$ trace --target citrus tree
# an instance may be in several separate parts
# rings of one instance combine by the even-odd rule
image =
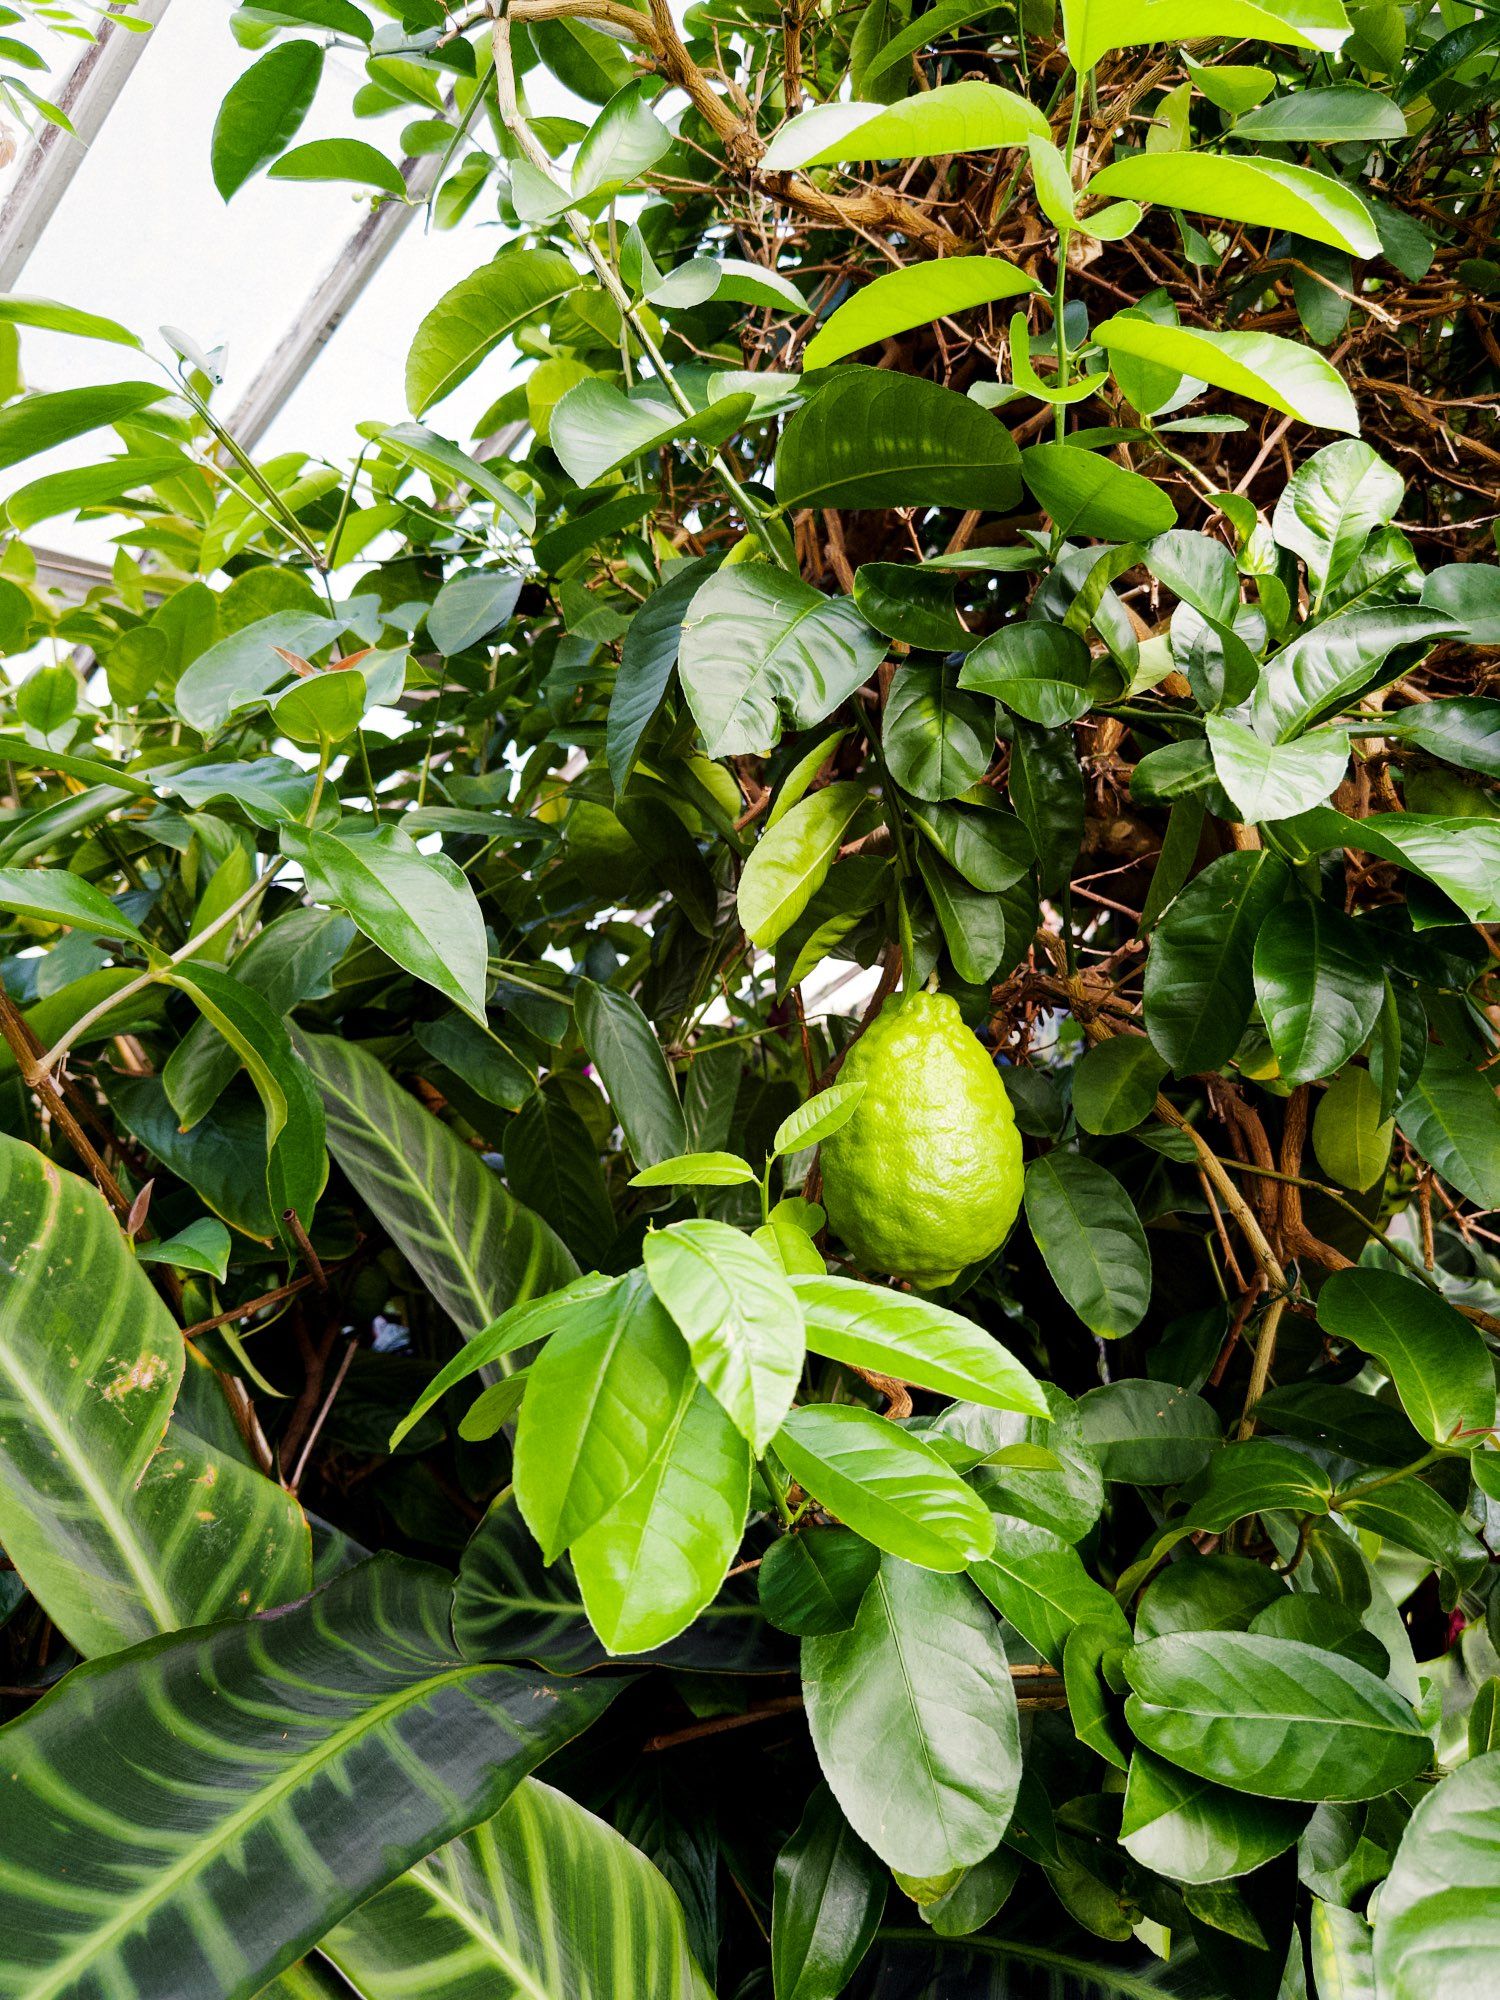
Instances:
[[[345,458],[253,457],[224,422],[213,347],[117,325],[74,301],[3,302],[0,860],[0,1700],[0,1994],[663,2000],[1061,1994],[1478,2000],[1492,1991],[1500,1878],[1499,1239],[1500,573],[1495,566],[1495,14],[1453,1],[1189,0],[862,3],[266,0],[229,17],[247,56],[203,164],[228,202],[251,177],[340,180],[385,203],[435,154],[431,221],[499,217],[494,257],[412,311],[406,402],[363,423]],[[117,548],[111,580],[67,601],[39,580],[49,521],[104,520]],[[120,380],[28,392],[30,329],[115,344]],[[298,142],[333,45],[364,64],[348,137]],[[31,109],[29,15],[7,8],[0,87]],[[463,442],[443,407],[480,370],[495,400]]]

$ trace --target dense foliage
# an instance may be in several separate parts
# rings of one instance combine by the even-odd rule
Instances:
[[[231,17],[247,55],[204,164],[227,200],[253,175],[343,180],[386,202],[435,154],[434,222],[498,215],[494,261],[413,310],[406,409],[364,424],[346,462],[249,455],[224,426],[215,352],[52,301],[0,304],[0,467],[12,469],[0,579],[0,1064],[1,1993],[41,2000],[140,1995],[592,2000],[1155,1994],[1473,2000],[1493,1991],[1500,1862],[1500,1486],[1494,1353],[1500,1330],[1500,756],[1495,139],[1500,15],[1453,0],[1063,0],[862,0],[852,7],[613,0],[265,0]],[[1024,1210],[997,1255],[895,1281],[827,1221],[821,1186],[868,1088],[850,1045],[923,987],[948,995],[1002,1075],[1024,1139]],[[117,547],[112,580],[69,602],[37,581],[49,520],[103,519]],[[28,393],[30,328],[115,344],[120,380]],[[334,43],[363,61],[362,137],[297,141]],[[0,90],[35,116],[27,11],[6,7]],[[467,445],[444,430],[444,399],[481,368],[497,398]],[[910,1094],[911,1147],[955,1110]]]

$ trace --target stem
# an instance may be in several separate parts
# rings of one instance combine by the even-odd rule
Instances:
[[[1420,1473],[1444,1457],[1441,1448],[1434,1447],[1411,1463],[1348,1488],[1338,1495],[1333,1505],[1337,1508],[1350,1500],[1363,1498],[1373,1492]]]
[[[605,290],[631,329],[659,380],[684,418],[696,419],[700,414],[682,389],[609,258],[598,249],[589,220],[575,207],[566,208],[563,218]],[[566,190],[553,171],[551,160],[532,132],[518,102],[510,43],[510,23],[504,12],[495,21],[493,39],[497,100],[501,119],[529,163],[562,193]],[[721,454],[713,450],[708,461],[712,471],[748,525],[760,531],[759,538],[769,558],[786,567],[764,527],[766,513],[743,486]]]
[[[1248,1438],[1254,1431],[1256,1424],[1255,1410],[1265,1390],[1276,1349],[1279,1323],[1286,1304],[1286,1295],[1282,1292],[1271,1300],[1255,1346],[1253,1366],[1238,1435],[1241,1440]]]
[[[170,971],[197,953],[206,943],[238,918],[263,894],[284,864],[284,860],[278,857],[245,892],[161,965],[147,970],[80,1017],[42,1057],[25,1069],[26,1081],[34,1086],[51,1072],[76,1042],[103,1016],[162,978]]]
[[[1053,305],[1057,368],[1057,387],[1065,391],[1070,381],[1070,355],[1065,326],[1066,274],[1071,231],[1063,227],[1059,232]],[[1075,72],[1070,124],[1064,154],[1070,181],[1080,125],[1085,77]],[[1059,401],[1054,412],[1055,436],[1058,442],[1064,441],[1067,405]]]

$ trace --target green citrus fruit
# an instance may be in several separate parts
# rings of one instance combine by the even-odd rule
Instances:
[[[1009,1099],[998,1071],[949,996],[923,993],[886,1005],[851,1051],[839,1080],[867,1086],[851,1119],[822,1146],[823,1197],[830,1223],[862,1268],[903,1277],[925,1291],[950,1283],[964,1267],[988,1257],[1003,1241],[1017,1215],[1022,1195],[1021,1147]]]

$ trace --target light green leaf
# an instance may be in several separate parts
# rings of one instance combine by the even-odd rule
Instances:
[[[851,823],[867,798],[860,784],[838,782],[804,798],[763,834],[746,862],[737,891],[737,907],[741,923],[754,945],[770,948],[800,916],[832,866]]]
[[[791,1283],[804,1311],[809,1349],[832,1359],[991,1408],[1015,1410],[1046,1418],[1049,1408],[1035,1379],[994,1337],[958,1313],[923,1299],[837,1276],[795,1276]]]
[[[799,579],[767,564],[738,564],[719,571],[698,589],[681,624],[679,668],[683,689],[710,758],[761,753],[774,746],[784,726],[803,730],[822,720],[875,672],[886,651],[884,639],[867,626],[850,599],[830,599]]]
[[[681,1906],[659,1871],[620,1834],[565,1795],[533,1779],[523,1779],[498,1815],[426,1858],[344,1919],[318,1946],[364,2000],[402,2000],[419,1981],[425,2000],[460,2000],[483,1993],[485,2000],[574,2000],[610,1993],[622,1965],[630,1967],[631,2000],[713,2000],[692,1957]]]
[[[1265,740],[1283,742],[1295,737],[1311,724],[1337,713],[1355,695],[1370,685],[1391,655],[1411,646],[1424,652],[1440,639],[1457,636],[1462,628],[1444,613],[1410,605],[1355,605],[1305,629],[1266,662],[1249,707],[1250,720]]]
[[[370,187],[404,200],[407,188],[398,167],[377,148],[364,140],[331,138],[307,142],[283,154],[268,170],[269,180],[348,182]]]
[[[165,385],[129,381],[23,396],[0,411],[0,471],[92,430],[115,424],[160,401],[169,393]]]
[[[322,73],[324,52],[321,42],[299,38],[274,47],[237,78],[221,104],[213,130],[211,157],[214,184],[225,201],[287,146],[300,127],[314,99]]]
[[[741,1156],[719,1151],[685,1153],[662,1161],[634,1175],[629,1182],[630,1186],[648,1188],[671,1186],[723,1186],[752,1183],[757,1179],[754,1169]]]
[[[22,533],[55,516],[124,500],[126,496],[171,475],[194,471],[194,460],[179,452],[168,455],[121,457],[44,476],[15,491],[5,503],[5,512],[12,527]]]
[[[720,1221],[698,1218],[647,1235],[643,1255],[651,1286],[685,1338],[694,1370],[759,1455],[777,1431],[797,1391],[805,1352],[802,1309],[781,1268],[743,1234]]]
[[[1136,1211],[1122,1185],[1104,1167],[1079,1155],[1053,1151],[1032,1161],[1026,1172],[1024,1200],[1027,1222],[1055,1283],[1074,1312],[1100,1338],[1119,1338],[1131,1331],[1145,1313],[1151,1294],[1151,1259]]]
[[[1306,1643],[1235,1631],[1177,1632],[1137,1646],[1125,1656],[1125,1673],[1133,1691],[1126,1705],[1127,1720],[1142,1744],[1181,1768],[1254,1796],[1303,1801],[1348,1801],[1377,1797],[1415,1777],[1432,1759],[1432,1743],[1409,1705],[1372,1673],[1348,1660]]]
[[[1118,464],[1103,454],[1057,443],[1032,446],[1021,457],[1022,476],[1060,534],[1126,542],[1169,531],[1176,525],[1177,512],[1168,494],[1153,481]]]
[[[203,1218],[167,1239],[140,1243],[136,1250],[137,1261],[143,1264],[165,1264],[214,1276],[221,1282],[225,1279],[231,1244],[229,1232],[223,1223],[213,1218]]]
[[[963,256],[906,266],[878,277],[829,315],[803,351],[803,368],[809,371],[828,365],[876,341],[989,302],[1039,290],[1038,282],[1002,257]]]
[[[1377,2000],[1373,1953],[1373,1935],[1366,1919],[1355,1911],[1312,1897],[1309,1927],[1309,1952],[1318,2000]]]
[[[1393,521],[1405,495],[1402,477],[1367,444],[1350,438],[1325,447],[1301,464],[1278,498],[1271,524],[1277,542],[1303,558],[1314,590],[1319,599],[1348,573],[1373,533]]]
[[[581,487],[591,486],[633,459],[645,457],[671,442],[687,439],[714,446],[722,443],[739,427],[754,405],[750,395],[728,395],[695,415],[685,416],[657,384],[628,395],[609,383],[591,376],[569,389],[552,409],[547,440],[571,478]]]
[[[0,1739],[16,1823],[8,1837],[9,1874],[0,1895],[1,1981],[37,2000],[140,1990],[143,1962],[156,1989],[248,2000],[352,1909],[454,1834],[496,1812],[524,1774],[598,1717],[615,1690],[599,1682],[554,1683],[515,1668],[464,1664],[450,1637],[451,1585],[439,1570],[381,1556],[339,1576],[318,1596],[266,1620],[234,1622],[165,1638],[78,1670]],[[154,1776],[180,1767],[184,1739],[194,1744],[196,1810],[184,1813],[178,1791]],[[58,1841],[98,1889],[82,1906],[55,1869]],[[361,1799],[361,1811],[329,1814],[330,1789]],[[282,1857],[282,1865],[246,1868],[245,1852]],[[378,1816],[382,1838],[368,1838],[366,1812]],[[317,1866],[290,1865],[290,1857],[313,1853]]]
[[[143,345],[138,336],[115,320],[58,302],[11,294],[0,299],[0,325],[20,325],[139,349]]]
[[[218,732],[239,710],[258,706],[269,691],[292,673],[282,651],[308,658],[330,646],[340,633],[340,622],[315,611],[278,611],[256,620],[216,641],[194,659],[180,678],[172,694],[177,710],[188,726],[207,736]]]
[[[1163,325],[1119,313],[1095,328],[1092,337],[1112,355],[1123,354],[1248,398],[1319,428],[1357,434],[1359,425],[1355,403],[1342,377],[1324,357],[1299,342],[1256,331],[1218,331]]]
[[[1021,1757],[1015,1696],[999,1625],[967,1579],[925,1571],[886,1556],[850,1630],[803,1641],[802,1670],[809,1726],[822,1770],[849,1823],[888,1865],[914,1877],[933,1878],[972,1865],[991,1853],[1009,1825],[1020,1777]]]
[[[700,1382],[689,1383],[664,1443],[639,1481],[572,1545],[572,1562],[588,1617],[610,1655],[644,1653],[668,1643],[686,1629],[716,1597],[743,1536],[749,1500],[751,1449],[715,1397]]]
[[[568,259],[557,250],[511,247],[448,290],[426,314],[418,328],[406,361],[407,408],[418,418],[465,380],[486,356],[527,320],[544,312],[578,286],[578,276]]]
[[[1389,1374],[1403,1406],[1416,1428],[1432,1445],[1447,1445],[1463,1432],[1462,1446],[1470,1449],[1495,1422],[1496,1394],[1494,1371],[1482,1333],[1434,1291],[1412,1279],[1392,1271],[1354,1268],[1331,1273],[1317,1295],[1318,1322],[1326,1332],[1373,1355]]]
[[[1379,238],[1363,201],[1343,183],[1309,169],[1269,160],[1197,152],[1144,153],[1111,163],[1086,184],[1090,194],[1122,196],[1292,233],[1339,248],[1358,258],[1371,258],[1379,253]]]
[[[982,779],[995,750],[994,712],[981,700],[962,691],[962,677],[955,688],[949,666],[907,661],[891,681],[882,721],[882,748],[891,777],[908,795],[935,804],[965,794]]]
[[[763,173],[785,173],[816,166],[883,160],[901,160],[996,149],[1024,144],[1028,134],[1048,132],[1044,114],[1022,97],[991,83],[967,81],[940,86],[890,105],[847,102],[818,105],[795,116],[776,133],[759,166]]]
[[[775,1157],[782,1157],[820,1144],[843,1126],[852,1116],[867,1086],[860,1081],[851,1083],[835,1083],[807,1100],[783,1120],[774,1135],[772,1150]]]
[[[0,1539],[24,1582],[65,1637],[83,1654],[110,1653],[162,1632],[275,1605],[306,1591],[310,1578],[309,1531],[294,1498],[244,1462],[203,1441],[173,1410],[183,1379],[186,1353],[179,1333],[98,1191],[19,1140],[0,1136],[0,1207],[9,1248],[0,1272]]]
[[[692,1389],[688,1354],[671,1319],[638,1270],[614,1287],[573,1304],[531,1369],[515,1439],[514,1484],[521,1513],[549,1563],[610,1512],[646,1472],[680,1420],[680,1406]]]
[[[953,1573],[988,1554],[995,1542],[994,1520],[987,1507],[931,1446],[875,1413],[855,1406],[818,1404],[792,1411],[776,1436],[775,1451],[795,1480],[824,1508],[886,1553],[923,1568]]]
[[[1212,37],[1247,38],[1292,47],[1336,51],[1351,31],[1339,0],[1294,0],[1275,13],[1251,0],[1067,0],[1062,12],[1069,59],[1079,73],[1092,69],[1109,51],[1161,42],[1172,44]]]

